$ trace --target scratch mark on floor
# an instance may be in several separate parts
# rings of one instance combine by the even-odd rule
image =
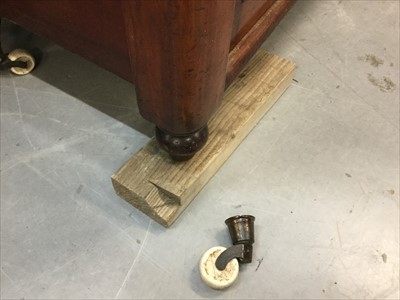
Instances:
[[[292,84],[292,86],[294,86],[298,88],[312,92],[319,94],[326,95],[321,91],[312,89],[304,87],[300,85],[296,84]]]
[[[359,183],[360,188],[365,195],[369,195],[367,193],[360,182]]]
[[[252,168],[248,173],[248,175],[252,174],[259,166],[258,164],[253,167]]]
[[[336,228],[338,236],[340,246],[342,249],[342,241],[340,231],[338,222],[336,222]]]
[[[144,250],[143,253],[143,255],[147,257],[156,267],[168,274],[171,275],[171,272],[158,263],[154,258],[153,260],[153,257]]]
[[[18,165],[22,163],[26,163],[25,162],[23,159],[19,159],[17,156],[16,161],[16,162],[7,166],[6,168],[2,169],[1,170],[1,171],[3,174],[10,170],[11,170]]]
[[[127,281],[128,280],[135,265],[142,252],[144,246],[147,240],[148,235],[151,223],[152,223],[152,220],[149,220],[149,224],[148,224],[146,232],[142,243],[136,256],[133,261],[131,266],[128,271],[126,276],[121,285],[121,286],[115,296],[114,299],[117,299],[125,286]]]
[[[263,258],[259,259],[257,259],[258,263],[258,264],[255,271],[258,271],[259,268],[262,262],[263,262]]]
[[[2,269],[1,268],[1,273],[9,280],[14,287],[14,288],[18,290],[18,291],[21,290],[21,287],[15,283],[15,281]]]
[[[25,165],[40,177],[48,183],[57,190],[60,191],[64,192],[65,191],[61,188],[60,187],[58,183],[54,181],[47,175],[42,173],[41,170],[38,169],[34,166],[28,163],[25,163]]]
[[[19,115],[20,120],[22,124],[21,125],[22,131],[25,137],[32,148],[33,149],[35,149],[35,147],[29,137],[26,131],[25,123],[24,123],[22,111],[19,97],[18,92],[14,81],[12,78],[13,88],[14,86],[14,91],[16,98],[18,107]]]

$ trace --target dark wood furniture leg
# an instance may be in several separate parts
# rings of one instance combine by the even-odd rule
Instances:
[[[84,0],[80,1],[68,0],[0,0],[0,16],[13,21],[33,32],[37,33],[90,60],[136,85],[138,103],[142,116],[157,125],[156,136],[161,146],[176,160],[188,160],[206,143],[208,133],[206,124],[220,103],[224,89],[231,83],[268,35],[293,4],[292,0],[122,0]]]
[[[124,16],[128,31],[133,33],[128,40],[132,68],[134,72],[138,103],[142,116],[156,125],[156,137],[161,147],[169,153],[176,160],[188,160],[205,144],[208,136],[207,122],[220,104],[224,90],[235,5],[234,1],[212,1],[206,0],[184,1],[161,1],[146,0],[125,2]]]

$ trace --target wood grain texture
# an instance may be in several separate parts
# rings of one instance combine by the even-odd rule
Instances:
[[[290,84],[295,70],[295,65],[287,60],[260,50],[246,67],[242,73],[225,93],[221,106],[209,124],[210,134],[208,143],[193,160],[185,162],[175,162],[170,159],[167,154],[160,150],[154,138],[125,164],[111,177],[116,193],[121,197],[165,227],[169,227],[189,204],[262,117],[268,111]]]

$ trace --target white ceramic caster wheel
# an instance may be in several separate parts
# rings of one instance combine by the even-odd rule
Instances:
[[[202,280],[210,287],[216,289],[223,289],[228,287],[234,283],[238,276],[239,270],[239,264],[237,259],[234,259],[229,262],[224,270],[220,271],[215,265],[215,262],[218,257],[226,248],[218,246],[211,248],[204,253],[200,260],[199,267]]]
[[[26,62],[27,64],[26,68],[14,67],[13,66],[10,70],[11,72],[17,75],[25,75],[29,73],[34,69],[35,65],[35,60],[31,54],[25,50],[23,49],[15,49],[8,54],[8,58],[12,61],[19,61]]]

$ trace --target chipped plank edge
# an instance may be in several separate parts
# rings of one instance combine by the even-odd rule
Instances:
[[[182,197],[184,200],[164,204],[164,208],[160,209],[151,205],[146,198],[138,194],[133,190],[126,187],[119,180],[120,175],[126,171],[129,162],[138,155],[142,155],[149,144],[154,143],[154,139],[150,140],[147,145],[136,154],[113,175],[111,179],[116,193],[122,198],[160,224],[165,227],[171,226],[218,170],[263,117],[273,106],[290,85],[296,68],[294,63],[278,57],[283,62],[291,66],[286,73],[275,87],[271,89],[269,95],[266,93],[252,116],[243,123],[236,134],[235,140],[230,142],[229,149],[224,149],[216,155],[214,154],[209,157],[205,157],[209,160],[208,166],[193,182],[184,192]],[[156,190],[160,193],[166,193],[169,198],[172,194],[159,187],[153,183]],[[261,50],[259,56],[263,56],[271,55]],[[193,159],[204,159],[200,155],[196,155]],[[256,76],[251,80],[257,80]]]

